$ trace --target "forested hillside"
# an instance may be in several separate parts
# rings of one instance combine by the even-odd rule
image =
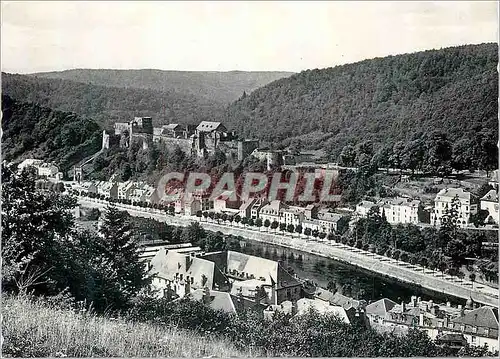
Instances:
[[[288,144],[295,138],[302,139],[301,146],[327,149],[332,159],[336,159],[345,145],[349,143],[356,144],[370,139],[377,146],[381,144],[391,145],[398,141],[408,141],[417,133],[428,133],[431,129],[443,132],[451,142],[468,137],[474,125],[478,125],[498,136],[497,104],[498,90],[498,48],[496,43],[464,46],[367,60],[357,63],[319,70],[309,70],[274,82],[233,103],[227,110],[224,122],[232,129],[275,143]]]
[[[27,102],[32,102],[58,110],[73,112],[79,115],[91,117],[105,128],[110,128],[116,121],[129,121],[135,116],[152,116],[154,124],[162,124],[171,122],[188,123],[195,123],[221,116],[223,109],[222,105],[188,95],[184,95],[173,92],[163,92],[142,89],[109,87],[56,79],[46,79],[23,75],[15,75],[2,73],[2,89],[3,93],[18,101]]]
[[[227,104],[240,98],[244,91],[248,93],[275,80],[293,75],[289,72],[250,72],[240,71],[220,72],[166,71],[150,69],[136,70],[77,69],[58,72],[40,73],[33,75],[42,78],[50,78],[63,79],[104,86],[145,89],[167,92],[173,92],[219,103]]]
[[[2,159],[9,161],[26,158],[37,158],[55,162],[63,170],[67,170],[72,165],[82,159],[98,151],[101,146],[101,129],[95,121],[80,117],[73,113],[57,111],[31,103],[25,103],[14,100],[8,96],[2,94],[2,109],[3,113],[2,124],[3,135],[2,140]]]

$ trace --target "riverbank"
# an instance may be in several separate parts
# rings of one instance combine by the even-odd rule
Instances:
[[[242,225],[230,225],[217,223],[209,220],[196,217],[176,216],[171,216],[154,209],[147,209],[118,204],[117,206],[127,211],[132,215],[156,219],[172,225],[181,226],[186,226],[193,222],[199,222],[201,226],[210,231],[219,231],[224,234],[239,236],[259,242],[273,244],[298,250],[333,259],[339,262],[356,266],[377,274],[389,277],[418,287],[422,287],[444,295],[448,295],[465,300],[471,298],[476,302],[487,305],[498,307],[498,290],[484,285],[476,285],[470,281],[461,279],[417,266],[337,243],[322,242],[309,240],[297,234],[268,233],[265,228],[253,227],[249,228]],[[108,202],[93,199],[79,198],[79,204],[103,209]]]

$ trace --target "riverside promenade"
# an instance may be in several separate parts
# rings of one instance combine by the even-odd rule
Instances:
[[[233,235],[260,242],[277,245],[310,253],[359,267],[372,272],[403,282],[426,288],[430,290],[466,300],[471,297],[473,301],[486,305],[498,307],[498,289],[459,278],[454,276],[444,275],[442,273],[404,262],[399,261],[373,253],[326,240],[312,240],[303,235],[277,232],[263,227],[245,227],[240,224],[217,223],[215,220],[177,215],[176,216],[168,215],[159,210],[136,207],[130,205],[116,204],[118,208],[126,210],[130,215],[155,219],[175,226],[187,226],[193,222],[197,222],[208,231],[219,231],[227,235]],[[109,202],[101,200],[80,197],[78,201],[82,206],[104,209]]]

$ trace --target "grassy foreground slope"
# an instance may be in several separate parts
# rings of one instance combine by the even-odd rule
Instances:
[[[229,342],[202,337],[190,331],[152,325],[99,316],[83,312],[79,313],[59,308],[60,303],[50,304],[40,300],[23,297],[4,297],[2,305],[3,319],[2,328],[3,340],[2,357],[52,357],[56,356],[83,357],[207,357],[249,357],[251,353],[237,351]]]

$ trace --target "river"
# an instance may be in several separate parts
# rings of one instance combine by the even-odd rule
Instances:
[[[368,302],[377,300],[385,297],[399,303],[403,300],[408,303],[413,295],[419,296],[424,300],[432,299],[436,303],[449,301],[454,305],[466,303],[462,300],[457,298],[445,296],[441,293],[436,293],[420,287],[416,287],[409,284],[401,283],[395,280],[375,275],[363,269],[345,264],[331,259],[300,251],[271,244],[267,244],[245,239],[240,240],[241,252],[277,261],[282,261],[285,268],[289,268],[302,279],[309,279],[321,287],[326,288],[333,283],[340,292],[348,296],[358,299],[363,299]]]

